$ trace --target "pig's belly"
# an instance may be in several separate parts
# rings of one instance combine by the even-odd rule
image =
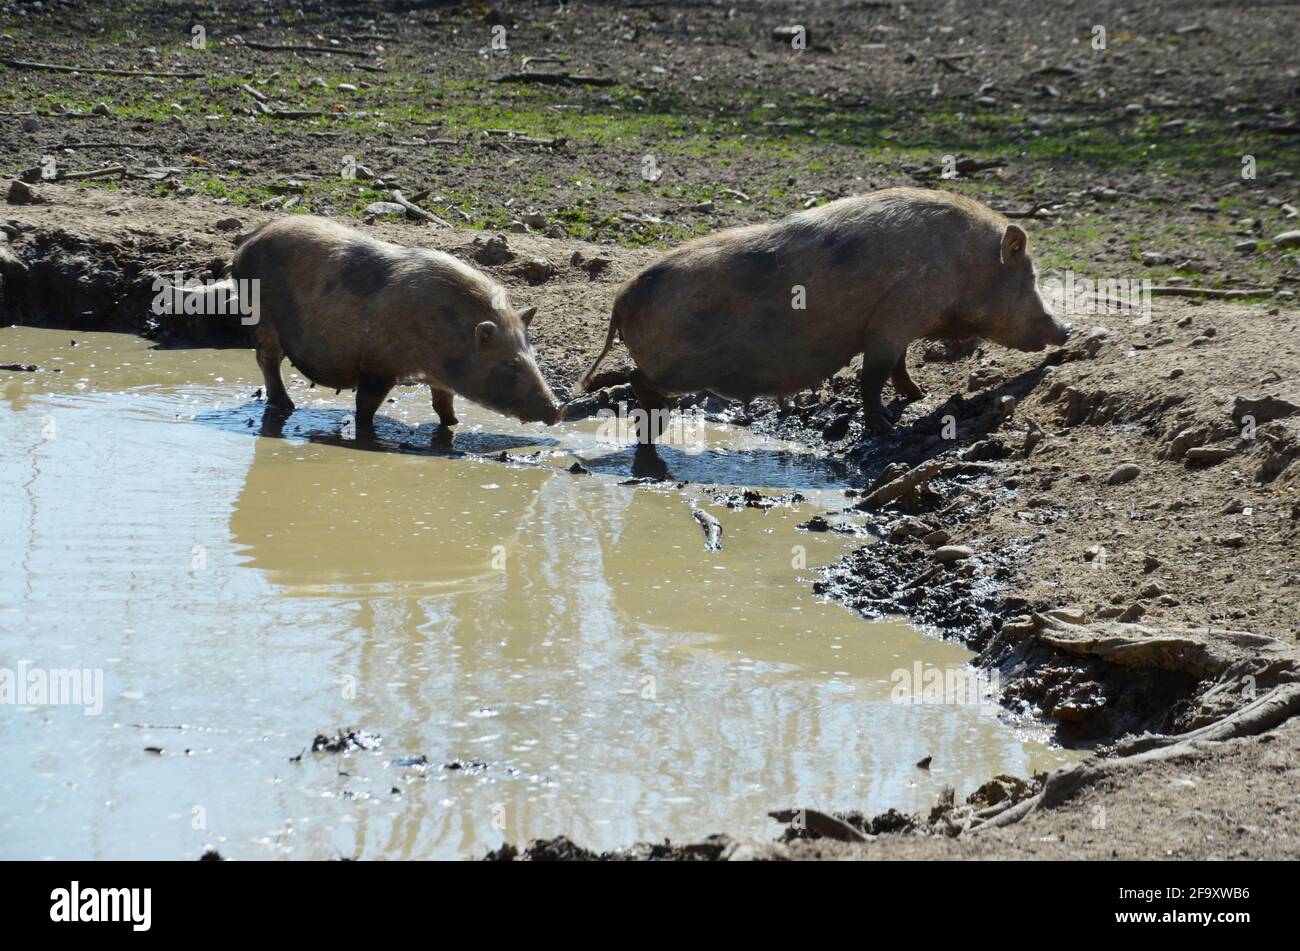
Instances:
[[[338,389],[351,389],[357,386],[359,379],[359,360],[338,354],[333,354],[318,347],[286,346],[281,342],[287,357],[295,370],[312,382],[327,387]]]
[[[713,335],[699,333],[698,326],[688,331],[625,341],[636,363],[654,385],[669,393],[711,392],[726,399],[747,400],[760,396],[787,396],[816,386],[847,364],[862,348],[834,333],[810,333],[797,329],[787,334],[761,333],[756,326],[738,325],[734,329],[719,325]]]

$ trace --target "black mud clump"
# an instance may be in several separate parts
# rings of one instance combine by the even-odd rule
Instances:
[[[80,331],[127,332],[166,344],[194,344],[212,346],[249,346],[248,332],[236,316],[208,316],[155,313],[153,305],[159,292],[155,281],[174,283],[179,271],[182,281],[197,280],[204,282],[221,279],[226,265],[222,259],[196,260],[180,237],[130,237],[118,243],[95,239],[61,229],[35,229],[12,222],[3,228],[12,241],[0,254],[0,317],[13,324]]]
[[[350,730],[345,732],[340,730],[332,737],[320,734],[315,737],[310,748],[312,752],[343,753],[364,750],[372,750],[377,749],[381,746],[382,740],[378,735],[361,731]]]
[[[662,843],[639,843],[616,851],[599,853],[580,847],[564,836],[533,840],[522,851],[507,843],[484,856],[486,861],[720,861],[734,841],[727,835],[712,835],[698,842],[675,845],[666,840]]]
[[[1144,733],[1177,734],[1193,726],[1188,719],[1196,714],[1196,677],[1176,671],[1123,667],[1092,657],[1067,656],[1015,631],[1013,622],[996,635],[981,654],[981,663],[1000,668],[1004,685],[1001,702],[1014,712],[1050,717],[1057,722],[1056,738],[1065,745],[1088,747],[1123,735]]]

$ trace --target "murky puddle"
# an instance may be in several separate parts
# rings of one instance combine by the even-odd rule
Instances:
[[[31,363],[60,372],[0,372],[0,667],[33,683],[56,671],[102,671],[101,713],[16,695],[0,708],[0,857],[195,857],[208,844],[233,857],[475,857],[503,842],[564,833],[591,849],[723,831],[769,837],[780,830],[765,812],[788,806],[912,810],[931,805],[945,783],[964,795],[992,774],[1048,769],[1069,757],[979,702],[893,702],[903,672],[962,671],[970,652],[895,623],[867,623],[812,594],[808,567],[830,562],[853,540],[794,528],[840,498],[843,474],[827,461],[723,427],[704,426],[696,443],[662,453],[671,475],[694,484],[631,485],[632,451],[608,444],[596,419],[551,429],[522,425],[457,400],[463,423],[450,447],[435,437],[426,389],[400,388],[386,408],[380,449],[363,449],[344,437],[352,396],[291,385],[300,408],[278,433],[263,432],[257,368],[248,350],[157,351],[129,336],[11,328],[0,330],[0,363]],[[801,491],[808,503],[764,511],[716,506],[697,481]],[[342,728],[376,734],[379,746],[344,754],[309,751],[313,738]],[[691,503],[717,516],[725,531],[723,551],[707,552]],[[593,474],[565,471],[579,457]]]

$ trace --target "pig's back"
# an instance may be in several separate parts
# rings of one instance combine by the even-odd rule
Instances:
[[[409,273],[414,252],[372,238],[322,218],[297,217],[278,220],[257,231],[238,249],[232,269],[236,279],[256,279],[260,281],[261,318],[273,322],[281,346],[291,363],[312,381],[337,388],[353,388],[375,345],[391,341],[393,329],[388,325],[395,315],[408,311],[390,298],[409,293]]]

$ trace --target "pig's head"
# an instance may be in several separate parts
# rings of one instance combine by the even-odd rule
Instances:
[[[1025,351],[1039,351],[1050,345],[1059,347],[1067,341],[1071,327],[1057,320],[1042,297],[1037,286],[1035,268],[1028,252],[1026,233],[1015,224],[1008,224],[1002,236],[999,256],[996,262],[991,261],[994,271],[984,290],[977,319],[979,335],[1010,348]]]
[[[541,422],[551,425],[559,420],[562,408],[538,369],[526,330],[536,314],[536,307],[516,312],[501,296],[490,309],[485,309],[470,329],[469,355],[456,382],[456,390],[469,399],[502,413],[527,422]]]

